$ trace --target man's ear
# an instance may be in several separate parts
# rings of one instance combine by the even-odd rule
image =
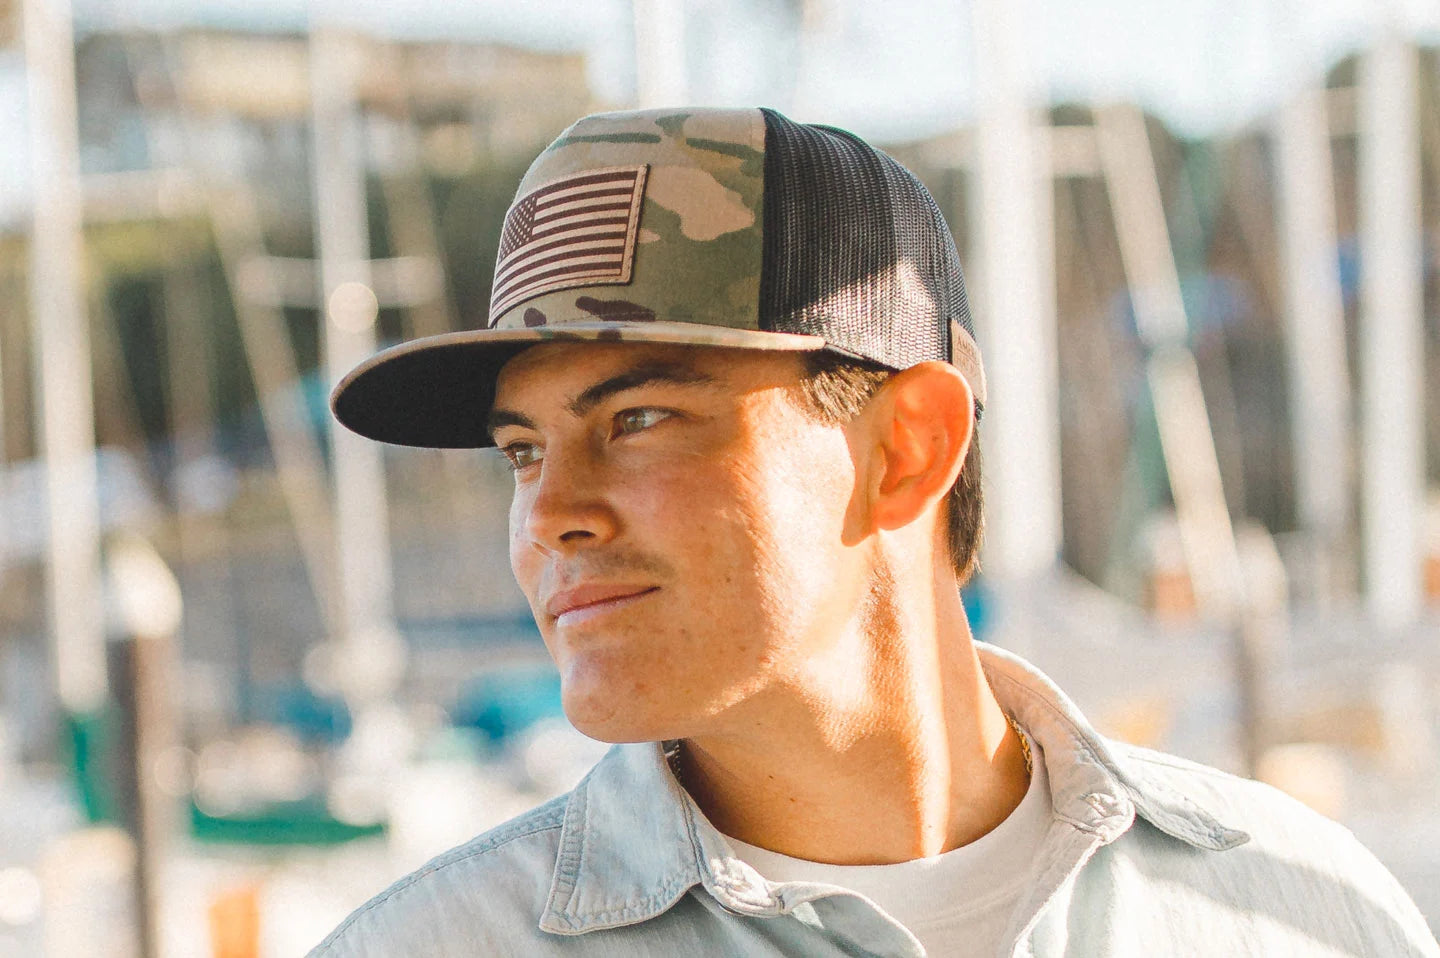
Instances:
[[[871,448],[867,511],[874,529],[897,529],[914,521],[943,500],[961,472],[974,429],[973,394],[964,376],[949,363],[932,360],[893,374],[873,398],[863,417]]]

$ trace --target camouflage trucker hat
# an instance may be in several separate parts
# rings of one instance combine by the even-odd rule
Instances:
[[[332,410],[341,423],[364,436],[394,444],[449,448],[491,446],[486,424],[498,372],[507,360],[534,343],[555,340],[636,341],[799,351],[826,350],[899,370],[926,360],[950,361],[964,374],[982,410],[986,388],[954,242],[931,195],[907,169],[852,134],[829,127],[799,124],[770,109],[673,109],[596,114],[574,123],[536,159],[523,179],[504,223],[486,328],[420,338],[384,350],[352,370],[333,391]]]

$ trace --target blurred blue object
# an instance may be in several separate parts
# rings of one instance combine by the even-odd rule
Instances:
[[[493,745],[502,743],[543,719],[562,716],[560,676],[552,669],[525,668],[490,673],[469,682],[463,687],[451,712],[452,723],[457,727],[478,729]]]
[[[252,720],[283,726],[294,732],[306,744],[333,744],[344,740],[351,733],[352,721],[350,710],[340,697],[318,695],[299,679],[292,682],[264,686],[255,689],[252,694],[250,712]]]
[[[487,614],[473,614],[449,617],[401,618],[397,623],[410,647],[414,649],[453,648],[458,646],[529,647],[536,649],[539,655],[544,655],[544,644],[529,608],[521,608],[512,611]]]
[[[970,625],[973,637],[983,641],[987,640],[990,623],[990,608],[992,601],[992,596],[982,577],[976,574],[963,588],[961,594],[963,607]]]

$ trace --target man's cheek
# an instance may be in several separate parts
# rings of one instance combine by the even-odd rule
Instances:
[[[517,491],[512,498],[508,516],[508,549],[512,573],[527,596],[533,596],[527,587],[526,578],[527,567],[533,565],[537,555],[535,550],[531,547],[525,532],[526,518],[528,514],[528,499]]]

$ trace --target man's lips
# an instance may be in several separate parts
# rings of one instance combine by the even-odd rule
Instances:
[[[545,611],[553,620],[569,614],[590,611],[601,611],[657,590],[658,587],[632,584],[587,584],[555,593],[545,603]]]

